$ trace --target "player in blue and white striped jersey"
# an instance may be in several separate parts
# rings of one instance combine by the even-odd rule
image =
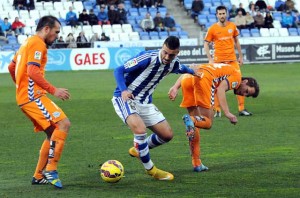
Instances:
[[[173,180],[174,176],[170,173],[156,168],[150,157],[149,150],[170,141],[173,137],[173,131],[164,116],[152,102],[152,95],[159,82],[166,76],[171,73],[177,73],[181,74],[186,73],[195,74],[194,70],[184,65],[181,65],[177,56],[179,52],[180,43],[178,38],[174,36],[170,36],[165,40],[161,50],[151,50],[142,52],[129,60],[123,65],[115,69],[114,74],[117,84],[112,101],[114,107],[116,112],[125,124],[126,123],[134,134],[134,147],[129,149],[129,153],[131,156],[139,158],[142,162],[149,175],[159,180]],[[148,128],[154,133],[147,137],[146,131]]]

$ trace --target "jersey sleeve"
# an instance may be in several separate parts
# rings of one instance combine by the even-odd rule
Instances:
[[[47,50],[44,45],[37,45],[36,42],[34,43],[28,43],[29,47],[28,48],[28,54],[27,65],[34,65],[40,67],[42,62],[43,56],[46,56]]]
[[[174,67],[172,71],[170,72],[173,73],[180,74],[184,74],[188,73],[194,75],[194,70],[185,65],[179,63],[181,62],[177,61],[176,61],[174,65]]]
[[[235,24],[233,24],[234,30],[233,37],[236,37],[240,35],[238,34],[240,34],[238,29]]]
[[[214,32],[213,27],[210,27],[207,32],[205,37],[204,40],[208,42],[212,42],[213,40],[213,30]]]
[[[228,85],[228,90],[236,89],[240,86],[241,80],[241,75],[238,73],[237,73],[234,75],[229,76],[226,80]]]

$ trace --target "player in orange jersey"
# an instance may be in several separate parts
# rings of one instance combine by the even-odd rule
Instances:
[[[49,182],[55,186],[62,189],[62,185],[57,172],[57,164],[60,158],[69,129],[70,125],[70,121],[62,110],[45,95],[48,93],[62,100],[68,100],[70,97],[68,90],[64,88],[58,88],[49,83],[45,78],[45,66],[47,62],[47,46],[50,46],[58,37],[60,30],[60,22],[56,17],[50,16],[44,16],[39,21],[36,30],[36,34],[25,41],[15,55],[9,66],[9,71],[12,78],[16,85],[16,97],[17,103],[25,115],[34,123],[34,132],[43,131],[46,133],[46,138],[41,146],[39,159],[36,168],[33,178],[32,184],[45,184]]]
[[[217,63],[212,64],[201,64],[196,74],[202,77],[197,77],[190,75],[182,75],[170,89],[169,93],[169,97],[171,100],[175,100],[179,88],[182,87],[183,98],[180,106],[188,109],[188,114],[183,116],[187,131],[192,159],[192,163],[195,172],[199,172],[207,170],[209,169],[202,164],[200,157],[200,128],[205,129],[210,129],[213,122],[213,114],[214,98],[215,94],[219,97],[220,105],[225,115],[230,121],[232,124],[236,124],[238,121],[235,115],[230,112],[227,104],[225,92],[233,89],[235,94],[248,97],[251,96],[255,98],[259,93],[259,87],[255,79],[250,77],[242,78],[241,73],[229,64]]]
[[[224,63],[229,64],[236,68],[236,69],[240,71],[240,67],[243,63],[243,56],[238,38],[239,33],[236,25],[232,22],[226,20],[227,16],[227,8],[224,6],[218,6],[216,9],[216,15],[218,19],[218,22],[214,24],[209,28],[205,38],[204,48],[210,63]],[[245,96],[237,96],[238,104],[239,116],[249,116],[253,114],[246,110],[244,105],[245,101]],[[220,108],[217,97],[216,96],[215,107],[215,117],[221,117],[221,113]],[[212,57],[210,53],[209,44],[213,43],[214,52]],[[239,54],[238,61],[235,52],[235,46]]]

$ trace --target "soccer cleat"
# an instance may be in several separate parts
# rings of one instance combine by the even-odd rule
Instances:
[[[214,115],[215,119],[217,117],[221,117],[221,112],[220,111],[216,111]]]
[[[186,127],[186,134],[189,140],[191,141],[194,137],[195,131],[194,127],[194,123],[190,116],[191,115],[185,114],[182,119],[183,119],[184,123]]]
[[[193,171],[196,172],[201,172],[209,170],[207,169],[209,168],[202,164],[199,166],[194,167]]]
[[[249,112],[245,109],[239,112],[239,116],[251,116],[252,114],[253,113]]]
[[[128,154],[132,157],[134,157],[139,158],[139,154],[135,147],[131,147],[128,152],[130,153]]]
[[[40,185],[49,184],[49,183],[45,178],[37,179],[34,177],[32,179],[32,185]]]
[[[149,170],[147,170],[147,174],[152,176],[154,178],[158,180],[166,181],[167,180],[173,180],[174,178],[174,176],[170,173],[159,169],[154,166],[153,167],[153,168]]]
[[[60,179],[58,178],[58,174],[56,170],[52,171],[46,171],[44,172],[44,176],[48,181],[50,183],[56,187],[58,188],[62,188],[62,184]]]

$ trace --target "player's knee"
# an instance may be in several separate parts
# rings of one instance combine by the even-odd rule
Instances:
[[[58,124],[58,128],[63,131],[68,132],[71,126],[71,123],[69,119],[67,118],[63,120],[62,120],[57,123]]]
[[[161,138],[166,142],[168,142],[172,140],[174,135],[173,134],[172,130],[169,130],[169,131],[163,134]]]

